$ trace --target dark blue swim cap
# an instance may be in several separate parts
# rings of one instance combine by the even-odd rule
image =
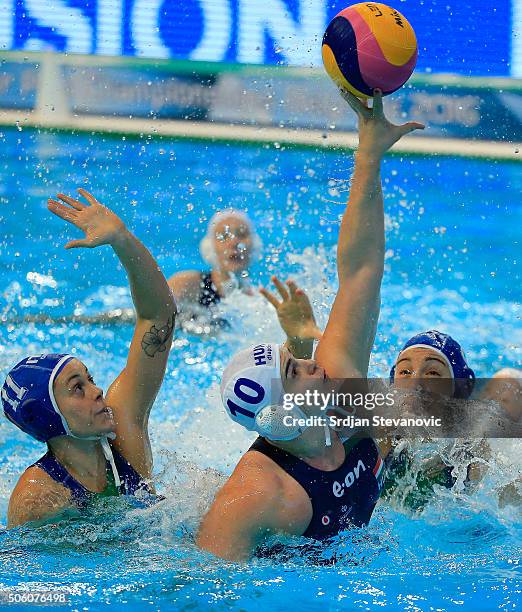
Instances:
[[[416,335],[409,340],[400,351],[399,355],[407,349],[414,347],[429,348],[439,353],[445,358],[452,373],[455,385],[453,397],[463,399],[468,398],[472,393],[475,382],[475,375],[472,369],[467,364],[465,355],[459,343],[450,336],[435,330],[431,330]],[[390,375],[390,382],[393,383],[395,372],[395,365],[391,368]]]
[[[46,442],[53,437],[61,435],[72,435],[68,425],[64,417],[60,412],[55,399],[53,389],[53,382],[65,365],[75,357],[65,354],[46,354],[24,358],[9,372],[1,390],[1,396],[4,412],[7,418],[23,431],[39,441]]]

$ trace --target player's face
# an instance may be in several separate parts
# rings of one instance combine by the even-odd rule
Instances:
[[[98,387],[84,364],[76,359],[72,359],[64,367],[55,380],[53,387],[54,394],[59,410],[65,418],[72,432],[79,437],[83,437],[105,435],[114,431],[115,427],[112,412],[105,402],[102,390]]]
[[[252,238],[250,229],[243,219],[234,215],[222,219],[216,226],[214,236],[214,246],[220,269],[227,272],[240,272],[245,270],[249,267],[251,259],[252,243]]]
[[[282,380],[284,389],[286,393],[304,393],[307,389],[311,390],[316,389],[321,391],[325,385],[327,378],[325,370],[314,359],[299,359],[294,357],[287,348],[282,348],[280,362]]]
[[[404,389],[411,389],[420,388],[430,392],[452,397],[454,388],[454,383],[450,369],[448,365],[439,353],[428,348],[418,347],[413,347],[400,353],[397,361],[395,365],[395,372],[394,383],[396,387]]]

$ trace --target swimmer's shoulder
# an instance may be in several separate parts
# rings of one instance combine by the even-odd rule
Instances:
[[[242,480],[248,479],[252,482],[252,486],[259,488],[265,502],[268,506],[273,505],[277,508],[277,515],[276,519],[281,529],[292,534],[301,535],[306,529],[312,517],[313,511],[309,496],[300,484],[269,457],[258,451],[252,450],[245,454],[234,471],[233,476],[238,472],[237,481],[240,486]]]
[[[8,508],[8,528],[12,528],[25,523],[43,521],[65,509],[73,506],[72,496],[68,489],[53,479],[43,470],[37,466],[28,467],[18,481],[11,495]]]
[[[252,457],[253,453],[247,452],[239,462],[230,477],[217,494],[214,505],[230,508],[234,513],[243,513],[243,509],[248,509],[251,505],[256,514],[266,514],[272,503],[283,495],[285,490],[284,483],[279,474],[269,466],[263,466],[264,457]]]
[[[175,274],[168,279],[168,284],[173,292],[176,299],[187,302],[198,302],[201,290],[201,272],[197,270],[186,270]]]
[[[270,466],[264,465],[264,457],[248,457],[248,452],[240,462],[229,479],[218,493],[209,511],[201,523],[197,539],[198,546],[220,557],[232,560],[244,560],[249,558],[258,544],[267,536],[282,532],[298,535],[303,534],[312,517],[305,510],[303,519],[302,499],[297,500],[289,492],[284,479]]]

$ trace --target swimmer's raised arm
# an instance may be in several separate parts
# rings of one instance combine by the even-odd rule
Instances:
[[[176,311],[176,304],[163,274],[147,249],[126,227],[122,220],[113,212],[101,204],[85,190],[79,188],[79,193],[87,200],[88,204],[62,194],[57,195],[62,202],[49,200],[49,210],[84,231],[85,238],[69,242],[65,248],[92,248],[102,245],[110,245],[126,270],[136,313],[136,324],[125,367],[107,392],[107,404],[113,409],[116,426],[116,439],[113,444],[143,477],[149,476],[152,465],[152,457],[147,433],[148,415],[163,380],[173,334]]]
[[[287,337],[285,345],[296,358],[308,359],[312,357],[314,340],[319,340],[323,334],[316,323],[312,306],[308,297],[304,291],[296,285],[294,281],[289,280],[283,283],[274,275],[271,279],[279,293],[281,300],[265,288],[261,288],[260,292],[275,309],[280,324]]]
[[[384,218],[380,171],[381,161],[386,151],[403,136],[425,126],[413,122],[398,126],[389,122],[384,115],[381,92],[375,89],[372,109],[349,92],[341,91],[342,95],[359,117],[359,143],[355,158],[355,166],[352,178],[349,201],[341,223],[337,253],[337,264],[339,287],[325,331],[316,352],[316,359],[326,370],[330,378],[363,377],[367,375],[369,358],[375,335],[380,303],[380,290],[384,265]]]

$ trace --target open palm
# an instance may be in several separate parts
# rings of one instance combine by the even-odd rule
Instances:
[[[100,203],[86,190],[79,188],[78,192],[87,200],[88,204],[82,202],[69,196],[60,193],[56,195],[60,201],[48,199],[48,208],[52,213],[79,228],[85,233],[85,238],[71,241],[65,245],[65,249],[85,247],[90,248],[105,244],[112,244],[125,228],[123,221],[114,213]]]
[[[303,290],[298,287],[293,281],[287,281],[285,286],[276,276],[272,276],[272,280],[281,297],[282,302],[273,294],[264,288],[260,288],[260,293],[274,306],[281,326],[289,338],[316,338],[320,331],[316,324],[313,310],[308,297]]]

